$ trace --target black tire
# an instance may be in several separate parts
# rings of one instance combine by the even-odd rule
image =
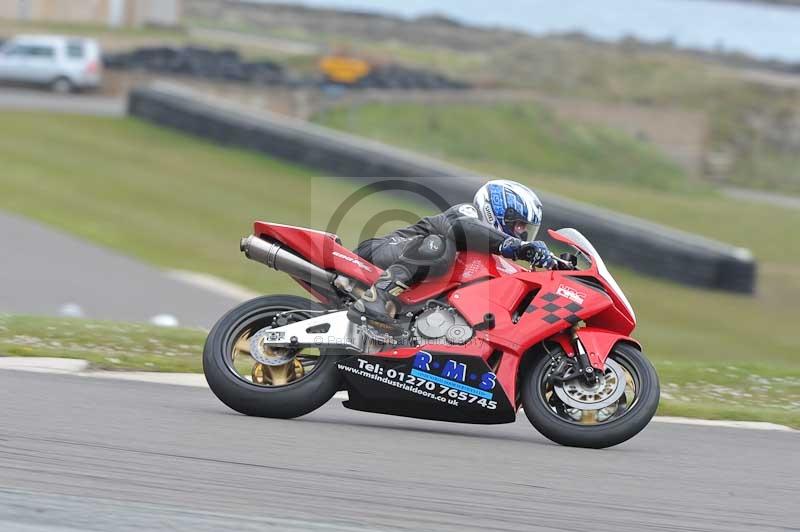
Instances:
[[[554,442],[567,446],[590,448],[606,448],[625,442],[643,430],[653,417],[659,404],[660,390],[658,377],[652,365],[637,347],[626,344],[617,344],[609,356],[616,361],[627,365],[637,373],[639,391],[635,400],[625,413],[618,418],[593,425],[584,425],[568,421],[556,414],[548,404],[541,387],[546,372],[550,365],[550,357],[544,356],[532,363],[523,376],[521,387],[522,404],[526,415],[535,428],[543,435]]]
[[[59,77],[54,80],[50,83],[50,87],[52,91],[58,94],[69,94],[75,92],[75,86],[68,78],[64,77]]]
[[[322,356],[312,372],[299,380],[282,386],[265,386],[251,383],[238,376],[228,363],[233,344],[248,323],[255,323],[277,312],[289,310],[325,310],[320,304],[300,297],[285,295],[260,297],[244,303],[224,315],[211,330],[206,340],[203,357],[203,368],[206,379],[213,393],[225,404],[234,410],[245,415],[286,419],[302,416],[315,410],[329,401],[341,386],[337,363],[343,356],[331,350],[321,350]]]

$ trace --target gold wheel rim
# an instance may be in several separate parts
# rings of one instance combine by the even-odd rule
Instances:
[[[298,352],[293,359],[285,364],[276,366],[271,366],[263,364],[254,359],[251,352],[250,340],[252,336],[252,329],[244,330],[234,344],[231,356],[233,369],[241,378],[247,375],[252,383],[264,386],[279,386],[289,384],[305,376],[308,371],[302,361],[297,358]],[[244,364],[251,364],[249,370],[245,371]]]
[[[620,408],[627,410],[631,407],[636,400],[638,391],[635,379],[630,370],[625,364],[620,364],[624,373],[624,392],[619,401],[600,409],[592,410],[579,409],[562,404],[563,412],[572,419],[573,422],[582,425],[599,425],[604,423],[615,416]],[[555,395],[554,386],[551,384],[543,390],[544,401],[550,410],[560,418],[564,419],[562,415],[558,412],[558,407],[552,404],[552,399]]]

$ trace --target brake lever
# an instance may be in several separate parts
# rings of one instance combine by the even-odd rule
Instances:
[[[551,257],[555,262],[557,266],[549,271],[572,271],[578,269],[571,262],[562,259],[551,253]],[[537,271],[533,263],[533,260],[528,260],[529,266],[529,271]]]
[[[554,271],[573,270],[572,264],[567,261],[562,260],[557,257],[553,256],[552,258],[556,261],[556,267],[550,269],[549,271]],[[528,265],[529,265],[528,271],[535,272],[536,268],[533,262],[529,261]]]
[[[551,257],[555,260],[557,267],[556,269],[560,271],[571,271],[576,269],[571,262],[567,261],[555,256]]]

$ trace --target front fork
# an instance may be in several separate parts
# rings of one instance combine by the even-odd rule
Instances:
[[[578,366],[578,370],[588,385],[594,385],[597,381],[597,376],[595,370],[590,361],[585,347],[578,334],[579,325],[575,325],[571,330],[571,338],[576,359]]]
[[[575,357],[566,357],[559,355],[554,355],[548,351],[555,366],[551,368],[548,377],[552,382],[561,383],[579,378],[581,378],[590,386],[596,384],[597,380],[596,370],[591,363],[586,349],[578,334],[580,327],[580,323],[571,328],[567,337]],[[572,368],[576,371],[568,371]]]

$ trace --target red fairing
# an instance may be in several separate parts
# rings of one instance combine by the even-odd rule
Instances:
[[[510,277],[505,277],[460,288],[451,294],[449,301],[465,318],[472,326],[482,322],[486,314],[491,313],[495,319],[495,328],[485,333],[487,340],[506,351],[521,355],[533,345],[556,334],[582,320],[586,320],[612,306],[612,301],[605,293],[585,286],[557,272],[528,272]]]
[[[405,347],[379,353],[376,355],[381,357],[402,359],[407,358],[416,354],[420,351],[434,351],[444,353],[450,353],[462,355],[466,354],[469,355],[479,356],[485,360],[487,360],[493,351],[492,345],[479,340],[475,340],[464,346],[441,344],[427,344],[416,347]]]
[[[337,271],[344,275],[370,286],[381,274],[382,270],[364,260],[354,253],[337,242],[338,237],[330,233],[279,224],[256,222],[254,226],[254,234],[260,237],[267,237],[285,245],[311,262],[325,269]]]
[[[446,275],[424,281],[400,296],[400,300],[406,304],[413,304],[422,303],[464,284],[483,279],[491,279],[502,276],[512,275],[526,270],[501,257],[475,252],[460,252],[451,270]]]
[[[578,331],[578,335],[588,354],[592,366],[600,370],[604,369],[606,359],[615,345],[621,342],[629,343],[641,349],[640,344],[635,340],[627,336],[610,331],[593,327],[586,327]]]
[[[518,306],[529,291],[528,285],[516,277],[505,277],[463,287],[450,294],[448,302],[460,312],[471,326],[483,322],[487,314],[492,314],[495,319],[495,328],[490,331],[481,333],[480,337],[489,341],[507,351],[520,352],[521,348],[517,337],[519,333],[513,330],[517,327],[512,321],[514,309]]]

